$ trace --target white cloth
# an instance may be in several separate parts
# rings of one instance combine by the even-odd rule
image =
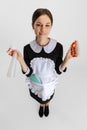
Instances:
[[[39,45],[36,41],[37,40],[34,40],[30,42],[30,46],[34,52],[38,53],[41,52],[42,48],[43,48],[46,53],[49,53],[53,51],[57,44],[57,41],[54,39],[50,38],[49,44],[45,46],[43,46],[43,47]]]
[[[33,93],[36,93],[34,94],[39,96],[38,97],[42,98],[43,102],[44,101],[50,98],[51,95],[53,94],[56,87],[58,83],[58,76],[55,70],[55,66],[54,62],[50,59],[46,58],[34,58],[31,62],[31,66],[33,70],[33,74],[39,75],[37,76],[40,77],[41,82],[42,82],[41,84],[37,83],[34,82],[29,79],[29,77],[27,77],[26,82],[29,87]]]

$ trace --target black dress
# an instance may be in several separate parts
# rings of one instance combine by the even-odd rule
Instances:
[[[26,74],[26,80],[27,84],[29,87],[30,95],[36,100],[40,103],[44,104],[45,103],[49,102],[52,98],[54,94],[56,86],[58,85],[58,74],[60,74],[62,73],[61,64],[63,62],[62,57],[63,59],[63,48],[62,44],[61,44],[55,40],[51,38],[50,39],[50,43],[45,46],[40,46],[36,41],[36,40],[31,41],[30,43],[25,46],[24,47],[23,53],[24,55],[24,59],[29,68],[28,67],[28,71],[24,74]],[[65,68],[64,73],[66,70]]]

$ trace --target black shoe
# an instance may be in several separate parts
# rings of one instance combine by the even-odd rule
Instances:
[[[40,106],[39,111],[39,116],[42,117],[43,117],[43,106]]]
[[[49,114],[49,106],[45,106],[44,115],[47,117]]]

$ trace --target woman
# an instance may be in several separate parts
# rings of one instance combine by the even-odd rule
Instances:
[[[49,104],[54,95],[56,86],[57,86],[58,80],[58,74],[62,74],[61,73],[66,71],[67,64],[70,59],[75,55],[76,58],[78,55],[78,51],[75,45],[75,49],[77,50],[74,50],[72,46],[72,44],[70,47],[63,61],[63,48],[62,44],[58,42],[54,39],[50,38],[49,36],[53,23],[53,18],[51,12],[47,9],[41,8],[37,9],[36,9],[32,17],[32,27],[35,33],[35,39],[28,44],[24,46],[24,58],[22,55],[18,50],[9,49],[8,52],[9,55],[13,56],[14,53],[17,53],[17,58],[21,66],[22,70],[22,72],[26,75],[29,88],[30,95],[37,101],[40,103],[39,112],[39,116],[42,117],[43,117],[44,114],[47,117],[49,114]],[[74,45],[78,44],[77,40],[73,42],[76,44]]]

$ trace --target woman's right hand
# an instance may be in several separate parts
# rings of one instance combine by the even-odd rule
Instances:
[[[27,64],[26,64],[22,55],[20,51],[16,49],[9,48],[7,51],[8,55],[13,56],[15,54],[17,54],[17,59],[19,62],[23,71],[26,72],[28,68]]]
[[[15,54],[17,54],[17,59],[20,63],[21,61],[23,58],[23,57],[20,51],[16,49],[9,48],[7,51],[8,55],[13,56]]]

